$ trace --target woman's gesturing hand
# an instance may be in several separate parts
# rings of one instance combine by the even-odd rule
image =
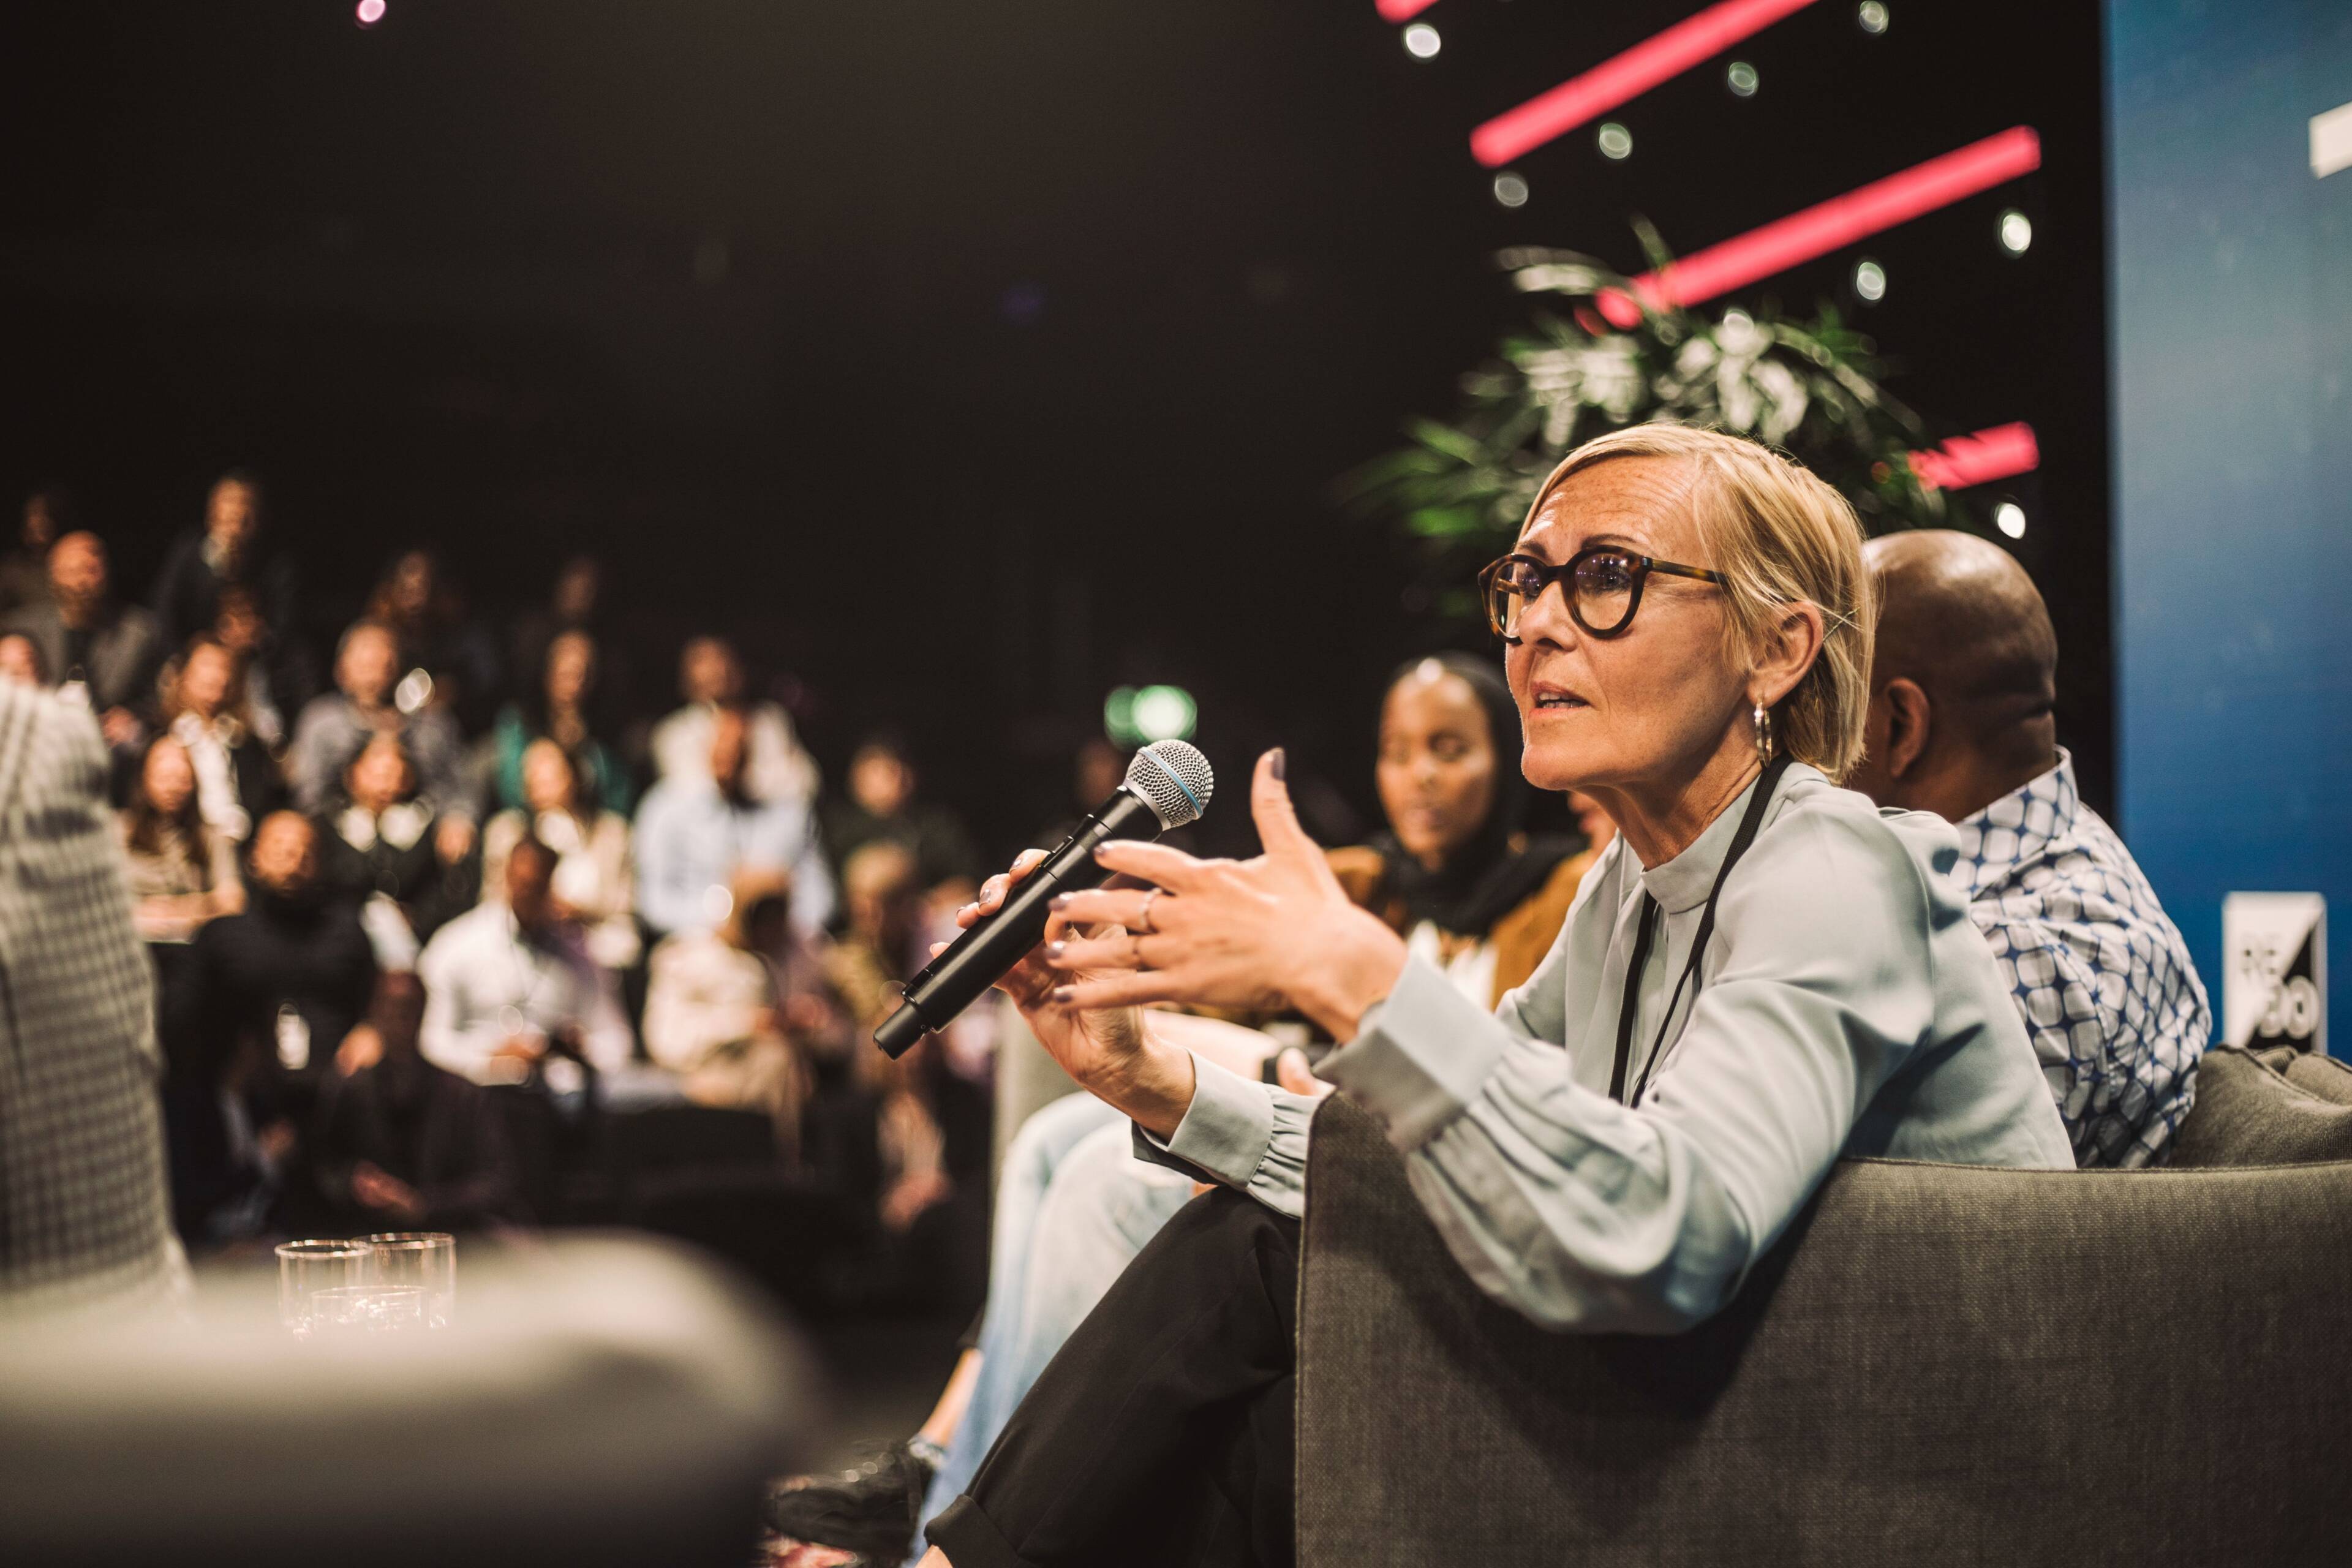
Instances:
[[[1126,842],[1107,843],[1096,852],[1101,865],[1153,886],[1147,889],[1108,888],[1067,894],[1055,900],[1056,914],[1076,926],[1115,928],[1048,941],[1038,954],[1058,977],[1049,1000],[1065,1008],[1086,1010],[1161,1002],[1259,1011],[1295,1006],[1342,1041],[1351,1038],[1363,1011],[1387,994],[1404,961],[1404,945],[1384,924],[1349,901],[1321,851],[1301,827],[1287,795],[1279,749],[1261,757],[1252,783],[1252,809],[1265,852],[1250,860],[1201,860],[1162,845]]]
[[[1177,1049],[1155,1049],[1135,1007],[1115,1006],[1094,1010],[1065,1005],[1054,994],[1071,977],[1045,964],[1044,949],[1082,935],[1117,935],[1080,931],[1058,910],[1050,917],[1040,948],[1028,954],[996,984],[1013,999],[1042,1046],[1078,1083],[1163,1137],[1171,1134],[1193,1093],[1190,1054]],[[1001,909],[1010,891],[1045,862],[1047,851],[1032,847],[1018,856],[1007,872],[987,879],[975,900],[956,911],[957,925],[966,929]],[[946,944],[933,945],[935,957]]]

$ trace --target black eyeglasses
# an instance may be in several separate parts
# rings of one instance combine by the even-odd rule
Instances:
[[[1518,625],[1527,609],[1552,583],[1566,582],[1568,608],[1577,626],[1591,636],[1605,638],[1622,634],[1634,617],[1648,574],[1655,573],[1720,584],[1723,576],[1715,571],[1656,560],[1616,546],[1600,545],[1584,549],[1558,567],[1524,554],[1509,554],[1486,567],[1478,580],[1491,628],[1508,645],[1519,643]]]

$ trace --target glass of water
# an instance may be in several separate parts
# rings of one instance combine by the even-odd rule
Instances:
[[[308,1335],[315,1325],[315,1300],[322,1291],[364,1285],[373,1264],[373,1250],[368,1244],[352,1240],[299,1240],[279,1245],[275,1248],[279,1265],[279,1300],[281,1325],[298,1335]]]
[[[436,1329],[448,1327],[453,1316],[455,1288],[455,1238],[446,1233],[382,1233],[362,1238],[372,1254],[369,1282],[387,1287],[412,1288],[423,1292],[425,1325]]]
[[[422,1328],[425,1321],[426,1293],[417,1288],[367,1285],[331,1288],[316,1292],[311,1299],[310,1334],[317,1337],[349,1337]]]

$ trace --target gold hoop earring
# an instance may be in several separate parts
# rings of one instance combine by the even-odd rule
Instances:
[[[1759,766],[1770,764],[1774,752],[1773,723],[1770,712],[1764,705],[1758,703],[1753,707],[1752,715],[1756,745]]]

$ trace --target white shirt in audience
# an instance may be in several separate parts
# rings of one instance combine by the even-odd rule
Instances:
[[[504,1081],[489,1064],[501,1044],[516,1035],[546,1037],[567,1026],[581,1032],[583,1055],[592,1066],[608,1073],[628,1063],[633,1041],[607,974],[592,960],[577,930],[558,924],[537,937],[526,935],[506,903],[484,903],[444,926],[426,945],[416,965],[428,994],[418,1043],[427,1060],[476,1081]]]

